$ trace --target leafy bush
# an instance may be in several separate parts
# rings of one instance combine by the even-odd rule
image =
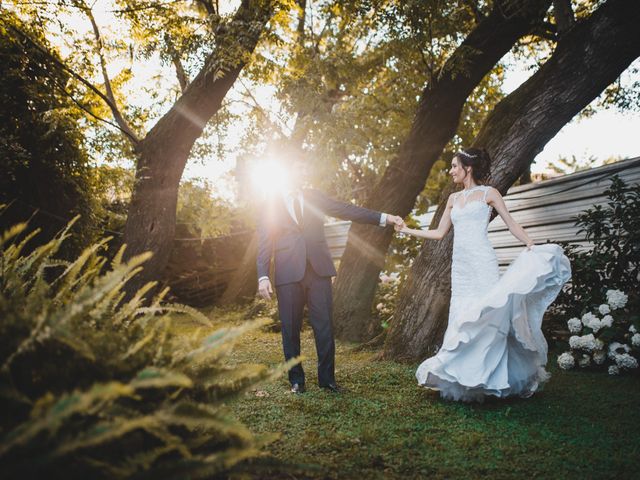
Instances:
[[[265,439],[255,438],[243,425],[226,415],[222,402],[271,374],[261,365],[227,366],[223,361],[237,336],[265,322],[250,323],[242,327],[220,330],[205,336],[182,338],[171,334],[171,314],[184,311],[203,324],[203,328],[211,328],[208,318],[188,307],[162,304],[166,289],[144,307],[141,298],[153,285],[146,285],[130,300],[124,301],[123,285],[139,271],[148,254],[123,262],[121,249],[109,265],[100,252],[107,240],[87,248],[73,263],[58,260],[55,255],[69,235],[70,225],[51,241],[24,255],[23,248],[36,231],[24,236],[26,225],[20,224],[5,232],[0,241],[0,336],[0,407],[3,413],[0,423],[0,468],[4,478],[121,478],[128,477],[177,478],[206,478],[258,453]]]
[[[586,251],[575,245],[567,245],[566,250],[572,265],[572,278],[570,286],[559,297],[557,303],[571,316],[580,316],[594,306],[606,303],[606,291],[613,288],[628,293],[632,304],[637,300],[639,291],[640,269],[640,185],[627,186],[618,176],[614,176],[610,186],[605,192],[609,200],[606,206],[597,205],[578,215],[576,224],[586,235],[587,240],[593,243],[593,247]]]
[[[606,206],[597,205],[578,215],[576,224],[594,246],[590,250],[585,250],[576,245],[567,245],[566,250],[572,265],[572,283],[560,294],[554,311],[562,313],[562,319],[571,335],[569,339],[569,350],[557,358],[561,368],[568,369],[577,365],[583,367],[595,366],[608,367],[609,373],[616,374],[623,370],[637,369],[640,356],[640,317],[637,312],[640,302],[640,185],[627,186],[618,176],[614,176],[610,186],[605,193],[609,199]]]

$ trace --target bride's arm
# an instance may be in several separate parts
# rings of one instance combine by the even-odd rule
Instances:
[[[453,195],[450,195],[444,212],[441,218],[437,229],[429,230],[412,229],[405,227],[398,231],[402,233],[407,233],[417,237],[433,240],[440,240],[447,234],[451,226],[450,210],[453,204],[452,199]]]
[[[503,198],[499,192],[495,188],[491,188],[487,195],[487,203],[494,208],[501,217],[511,233],[519,240],[525,244],[529,248],[534,245],[534,243],[525,231],[513,218],[507,208]]]

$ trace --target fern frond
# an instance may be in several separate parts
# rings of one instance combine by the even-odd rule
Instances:
[[[191,388],[193,384],[192,380],[186,375],[176,372],[152,367],[148,367],[139,373],[129,384],[130,387],[136,390],[144,389],[173,387],[174,388]]]
[[[124,243],[118,250],[114,256],[111,264],[112,268],[115,268],[121,265],[126,246]]]
[[[0,247],[4,247],[5,244],[12,239],[18,236],[27,228],[28,224],[26,223],[19,223],[14,225],[7,230],[5,230],[0,238]],[[37,234],[39,230],[36,230],[33,234]]]
[[[135,393],[134,387],[117,382],[110,382],[106,384],[97,384],[85,393],[77,391],[63,396],[40,415],[33,417],[5,436],[0,446],[0,458],[15,448],[23,446],[32,441],[39,435],[43,433],[50,435],[55,434],[65,421],[75,414],[91,414],[103,409],[105,405],[110,404],[117,399],[123,397],[133,397]]]
[[[93,448],[100,445],[107,445],[122,438],[133,431],[140,430],[148,430],[158,428],[160,420],[154,415],[148,415],[135,418],[126,418],[118,419],[108,422],[101,422],[96,424],[84,434],[65,442],[49,454],[52,458],[61,457],[71,454],[76,454],[84,450]]]

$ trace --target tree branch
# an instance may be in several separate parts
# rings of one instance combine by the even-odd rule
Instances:
[[[246,95],[253,103],[251,103],[244,101],[246,105],[251,107],[257,109],[266,121],[278,130],[279,133],[284,136],[282,127],[274,122],[270,117],[267,112],[265,108],[260,105],[258,101],[244,82],[240,77],[237,82],[244,88]],[[282,123],[283,126],[287,124],[280,118],[277,119]]]
[[[210,0],[197,0],[197,4],[198,3],[204,7],[208,15],[218,15],[217,1],[215,7],[213,4]]]
[[[30,44],[39,51],[48,57],[56,66],[69,74],[94,93],[111,108],[110,102],[109,98],[89,81],[68,66],[45,48],[36,41],[31,38],[30,35],[13,25],[3,22],[6,28],[14,32]],[[119,125],[115,125],[110,122],[106,122],[116,127],[125,134],[136,147],[140,140],[136,137],[131,137],[128,132],[122,129]],[[96,117],[93,113],[92,116]]]
[[[64,86],[54,79],[54,83],[56,84],[63,94],[64,94],[79,108],[90,116],[103,123],[115,128],[120,131],[124,134],[127,134],[120,127],[120,126],[115,123],[103,118],[96,114],[74,97],[72,93],[67,90]]]
[[[531,32],[533,36],[534,35],[547,40],[554,42],[558,42],[558,31],[557,26],[551,23],[547,22],[540,22],[538,25],[534,26]]]
[[[182,92],[184,92],[187,87],[189,83],[189,79],[183,67],[179,52],[178,52],[173,43],[169,34],[167,32],[165,35],[165,41],[167,45],[169,54],[176,70],[176,75]]]
[[[102,73],[107,97],[109,100],[109,107],[116,122],[122,131],[126,132],[127,137],[134,139],[136,144],[140,142],[140,139],[121,113],[116,100],[108,73],[107,68],[106,60],[103,53],[103,41],[97,24],[91,8],[88,8],[83,2],[84,11],[91,23],[96,43],[96,52],[99,58]]]
[[[575,19],[571,4],[571,0],[553,0],[553,7],[558,33],[561,35],[568,31],[575,23]]]
[[[478,23],[485,17],[481,11],[475,1],[471,0],[463,0],[464,5],[468,8],[473,15],[477,24]]]
[[[301,12],[298,18],[297,32],[301,43],[304,38],[305,34],[305,24],[306,10],[307,0],[298,0],[297,3],[301,11]]]

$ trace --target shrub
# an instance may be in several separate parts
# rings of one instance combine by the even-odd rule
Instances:
[[[627,186],[618,176],[614,176],[610,186],[605,192],[609,200],[606,206],[597,205],[578,215],[576,224],[594,246],[586,251],[575,245],[567,245],[566,250],[572,266],[572,278],[570,286],[562,292],[556,303],[572,316],[580,316],[594,306],[606,303],[606,290],[615,289],[629,293],[631,304],[637,299],[640,279],[640,185]]]
[[[205,336],[182,338],[171,335],[171,314],[184,311],[210,329],[210,321],[199,312],[184,306],[163,304],[164,290],[146,307],[140,301],[153,284],[145,285],[132,299],[124,302],[123,286],[141,267],[148,255],[142,255],[123,263],[121,249],[109,265],[100,253],[107,240],[87,248],[74,262],[57,260],[56,254],[69,235],[70,225],[51,241],[24,255],[23,247],[37,231],[17,239],[27,230],[24,223],[6,231],[0,240],[0,334],[3,340],[0,350],[0,408],[4,411],[0,423],[0,468],[4,478],[121,478],[134,476],[160,478],[202,478],[221,472],[245,458],[258,455],[265,439],[255,437],[240,423],[229,417],[222,406],[224,401],[270,375],[266,367],[257,365],[227,366],[223,361],[235,338],[264,321],[217,331]]]
[[[594,366],[607,367],[610,374],[637,368],[640,355],[640,318],[637,313],[640,302],[639,282],[640,278],[640,185],[627,186],[618,176],[614,176],[606,193],[609,202],[604,206],[597,205],[578,215],[576,224],[594,246],[588,250],[570,244],[566,249],[572,265],[572,282],[559,296],[555,309],[570,317],[566,324],[570,334],[569,343],[570,350],[558,357],[558,364],[566,370],[577,365],[583,367]]]

